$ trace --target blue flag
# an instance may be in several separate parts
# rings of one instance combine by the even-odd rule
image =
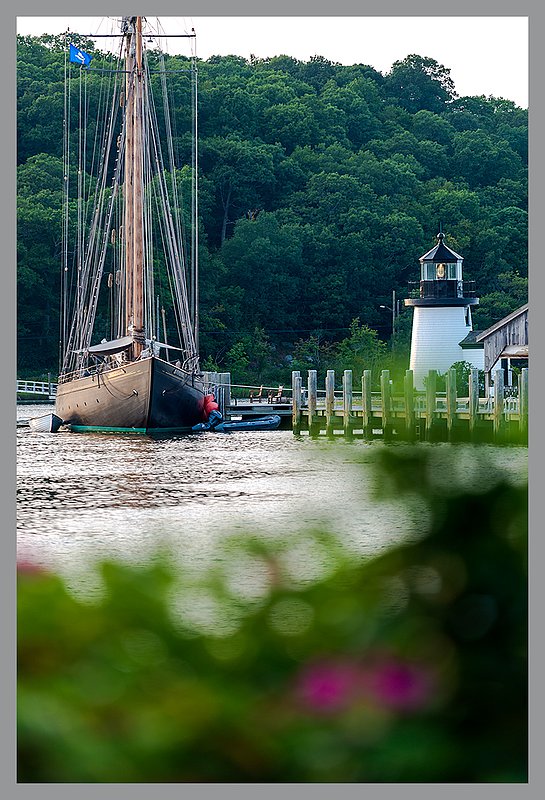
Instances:
[[[78,48],[72,44],[70,44],[70,61],[79,64],[83,66],[88,66],[92,58],[92,56],[82,50]]]

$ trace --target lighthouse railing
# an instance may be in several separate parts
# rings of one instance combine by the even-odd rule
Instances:
[[[447,279],[443,280],[434,280],[412,281],[408,281],[409,299],[441,299],[456,298],[461,296],[471,298],[476,296],[476,282],[472,280],[460,282],[456,280]]]

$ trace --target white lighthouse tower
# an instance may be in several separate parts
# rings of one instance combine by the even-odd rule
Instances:
[[[475,295],[474,282],[463,281],[462,270],[463,257],[446,246],[444,242],[444,233],[437,234],[438,244],[420,258],[421,270],[420,281],[411,298],[404,300],[405,306],[414,308],[410,358],[410,368],[413,372],[415,389],[424,389],[424,380],[431,368],[443,374],[456,362],[467,361],[474,367],[483,370],[483,350],[475,340],[472,326],[471,306],[479,304],[479,300]]]

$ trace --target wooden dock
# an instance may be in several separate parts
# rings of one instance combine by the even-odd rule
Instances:
[[[494,372],[494,396],[479,397],[478,370],[472,368],[469,378],[469,397],[457,397],[456,372],[453,368],[447,373],[446,392],[437,392],[437,371],[429,370],[425,391],[415,391],[412,370],[407,370],[404,377],[403,393],[394,393],[388,369],[380,373],[380,391],[372,391],[370,370],[364,370],[360,386],[354,387],[352,370],[344,370],[340,389],[336,389],[336,372],[328,369],[324,388],[317,387],[317,370],[309,370],[305,385],[299,371],[292,372],[292,386],[283,390],[281,402],[268,402],[262,399],[250,401],[247,391],[253,387],[232,386],[230,373],[206,373],[209,384],[213,386],[222,414],[229,419],[250,419],[275,413],[281,416],[283,429],[291,429],[298,434],[356,437],[370,439],[382,438],[387,441],[465,441],[528,444],[528,369],[524,368],[519,379],[518,396],[512,397],[504,385],[503,370]],[[246,397],[235,399],[234,392],[246,391]]]
[[[494,396],[479,397],[478,370],[472,368],[469,379],[469,397],[458,397],[456,391],[456,372],[453,368],[447,373],[446,392],[436,392],[437,373],[431,369],[427,379],[425,392],[417,392],[414,388],[412,370],[406,370],[403,395],[394,395],[388,370],[382,370],[380,378],[380,392],[371,392],[371,374],[369,370],[364,371],[361,382],[361,391],[354,391],[351,370],[345,370],[342,377],[342,391],[335,391],[335,374],[332,369],[327,372],[325,390],[318,390],[315,370],[309,370],[307,387],[303,388],[303,381],[299,372],[292,372],[292,428],[295,434],[306,432],[313,436],[325,434],[332,437],[340,434],[349,437],[359,436],[363,438],[408,441],[469,441],[528,444],[528,371],[525,367],[520,376],[518,397],[506,397],[502,370],[496,371],[494,377]]]
[[[298,434],[356,437],[368,439],[382,438],[387,441],[465,441],[528,444],[528,368],[523,368],[519,378],[518,397],[509,396],[504,385],[503,370],[494,372],[494,396],[479,397],[478,370],[472,368],[469,378],[469,397],[457,397],[455,369],[447,373],[446,392],[436,392],[437,372],[430,370],[426,382],[426,391],[415,391],[412,370],[407,370],[404,377],[403,393],[393,393],[389,370],[382,370],[380,377],[380,391],[371,391],[371,371],[364,370],[360,386],[354,388],[352,370],[344,370],[342,377],[342,388],[337,390],[335,372],[328,369],[324,389],[318,388],[316,370],[309,370],[306,385],[299,371],[292,372],[292,385],[275,397],[251,397],[251,390],[243,397],[234,397],[233,389],[240,393],[253,387],[232,386],[230,373],[205,373],[205,381],[214,392],[223,416],[230,420],[247,420],[274,414],[281,416],[281,427]],[[17,381],[17,390],[43,397],[42,402],[54,401],[56,385],[49,382],[30,382]]]

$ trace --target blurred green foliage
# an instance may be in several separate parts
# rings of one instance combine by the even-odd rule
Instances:
[[[164,553],[144,567],[112,562],[102,564],[103,594],[91,600],[74,597],[60,577],[28,563],[19,565],[18,616],[18,782],[507,782],[527,782],[527,486],[495,471],[476,452],[473,467],[482,478],[476,482],[456,459],[456,448],[402,447],[377,448],[374,476],[378,501],[419,504],[421,525],[408,528],[402,542],[373,557],[356,556],[326,531],[290,532],[289,537],[230,536],[207,570],[200,571],[174,566],[175,560]]]

